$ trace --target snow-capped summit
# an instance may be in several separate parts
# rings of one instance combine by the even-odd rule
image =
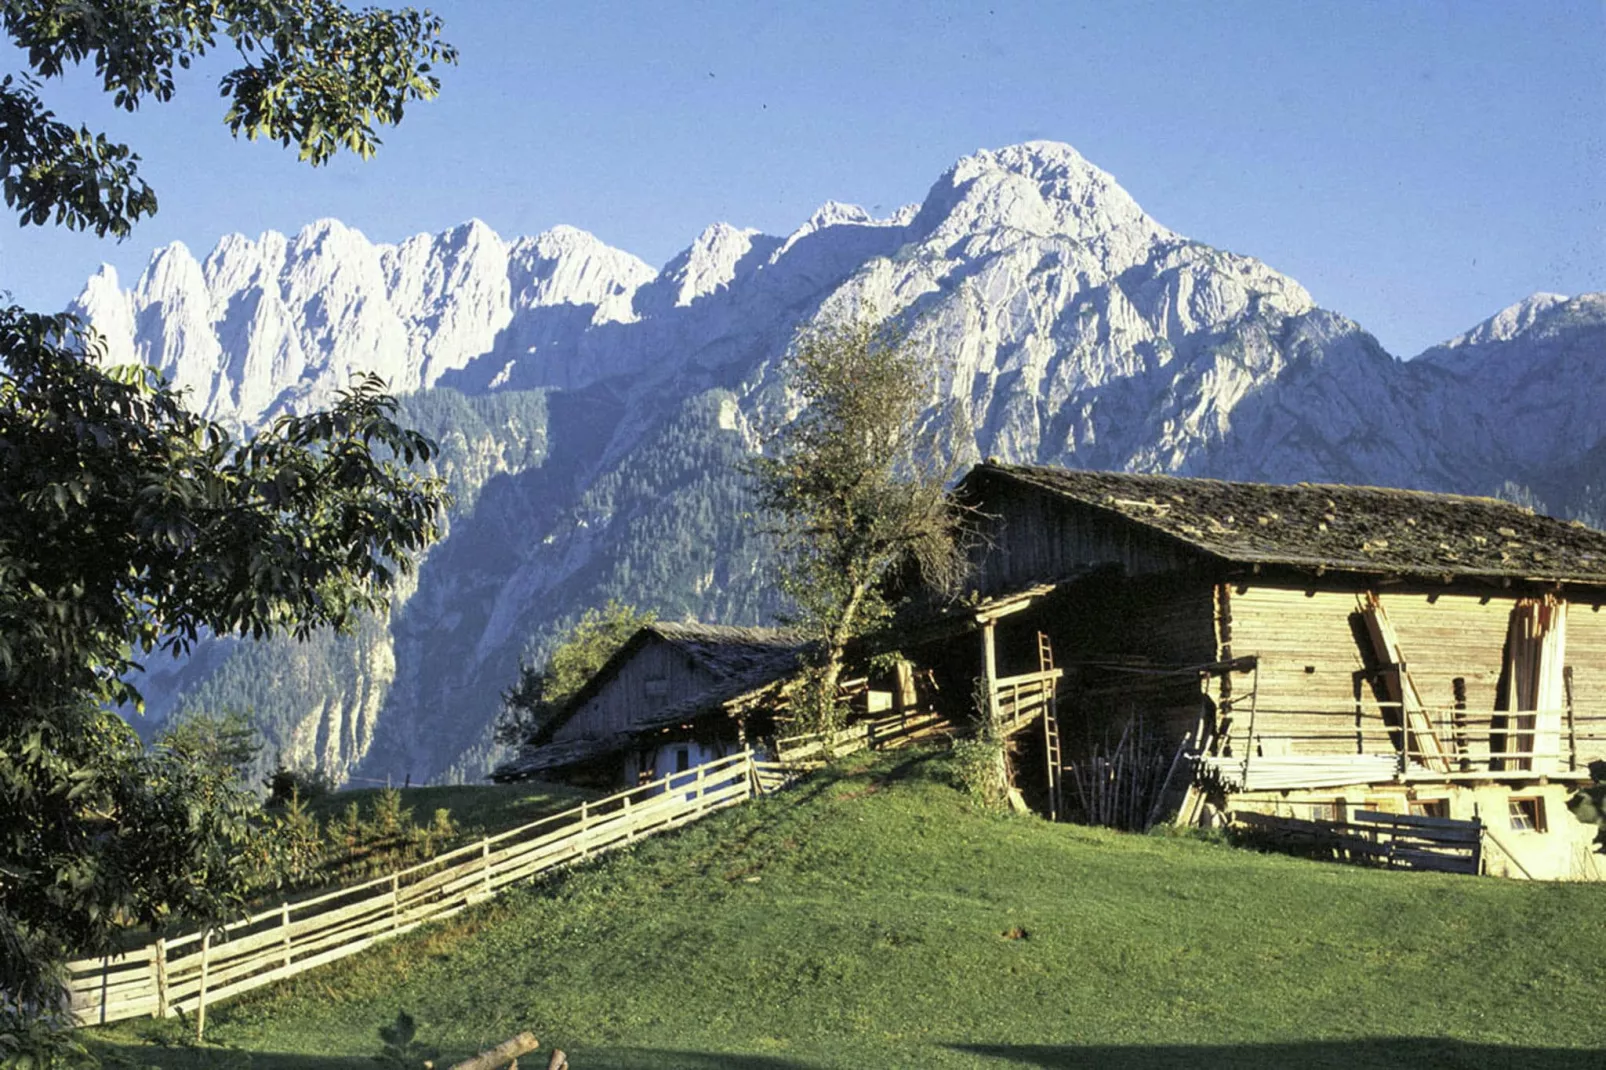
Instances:
[[[634,319],[631,304],[634,292],[654,279],[658,273],[638,258],[608,245],[585,230],[561,225],[532,238],[517,239],[510,247],[508,270],[515,310],[565,305],[594,308],[593,323],[624,322]]]
[[[782,241],[751,228],[739,228],[723,222],[710,225],[684,250],[667,263],[653,284],[642,291],[636,306],[643,314],[661,311],[667,307],[684,308],[704,297],[731,286],[738,276],[758,270]]]

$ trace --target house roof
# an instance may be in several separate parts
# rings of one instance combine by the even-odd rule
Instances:
[[[708,671],[729,681],[745,680],[758,676],[773,680],[776,669],[785,670],[795,667],[802,643],[796,634],[782,629],[687,623],[656,622],[642,629],[679,648]]]
[[[795,668],[802,643],[794,634],[780,629],[706,624],[692,622],[653,622],[642,627],[575,693],[561,714],[548,724],[534,742],[545,742],[606,684],[646,645],[657,640],[674,646],[721,683],[713,690],[727,690],[730,685],[745,690],[765,684]]]
[[[1226,562],[1280,565],[1394,575],[1496,577],[1606,584],[1606,534],[1579,523],[1560,520],[1499,499],[1379,487],[1305,483],[1284,485],[987,463],[974,467],[963,482],[968,485],[994,478],[1033,488],[1086,505],[1164,535]]]
[[[499,766],[493,775],[497,779],[516,779],[583,761],[622,748],[641,735],[653,734],[756,695],[797,671],[804,644],[794,633],[779,629],[687,623],[654,622],[639,629],[570,700],[565,709],[524,746],[516,757]],[[551,742],[553,735],[620,671],[641,648],[654,640],[672,644],[716,679],[715,683],[697,694],[642,718],[628,731],[604,739]]]

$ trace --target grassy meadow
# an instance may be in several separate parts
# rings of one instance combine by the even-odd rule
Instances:
[[[576,1070],[869,1067],[1213,1068],[1490,1067],[1568,1070],[1606,1066],[1606,889],[1367,870],[1260,854],[1188,836],[1126,835],[977,810],[957,788],[942,752],[906,752],[855,763],[485,905],[438,926],[210,1010],[206,1047],[187,1046],[179,1023],[134,1022],[92,1033],[109,1066],[372,1069],[382,1027],[405,1009],[441,1067],[524,1029],[567,1051]]]
[[[398,788],[402,805],[419,824],[427,824],[437,810],[446,809],[454,825],[460,829],[462,842],[522,825],[579,804],[583,798],[596,798],[600,793],[553,784],[532,781],[499,785]],[[318,796],[308,803],[308,809],[325,824],[341,817],[348,806],[355,803],[365,818],[373,814],[383,787],[337,791]]]

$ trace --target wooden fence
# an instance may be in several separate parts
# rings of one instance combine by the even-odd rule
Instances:
[[[1482,873],[1485,828],[1480,820],[1463,820],[1359,810],[1346,821],[1303,820],[1236,810],[1232,816],[1234,829],[1251,841],[1281,850],[1361,864],[1473,874]]]
[[[786,766],[806,768],[819,765],[828,757],[850,754],[860,750],[897,746],[951,731],[950,722],[940,714],[928,710],[895,714],[879,719],[857,722],[834,732],[816,732],[777,739],[775,748],[777,760]]]
[[[1056,698],[1058,682],[1064,670],[1052,668],[1046,670],[996,679],[995,684],[999,727],[1006,736],[1028,726],[1049,711]]]
[[[207,1005],[343,958],[428,922],[442,920],[534,876],[687,823],[785,784],[795,772],[781,763],[759,760],[750,750],[632,788],[483,840],[389,875],[300,901],[283,903],[222,928],[166,939],[111,957],[70,962],[70,1007],[79,1024],[99,1024],[137,1017],[193,1014],[203,1028]]]

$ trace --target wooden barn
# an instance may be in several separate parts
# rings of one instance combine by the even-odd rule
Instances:
[[[795,636],[773,629],[658,622],[641,628],[576,694],[563,713],[520,750],[516,757],[494,770],[493,779],[505,781],[536,777],[557,778],[599,786],[630,785],[687,769],[737,751],[747,743],[749,731],[771,733],[762,699],[798,671],[801,646]]]
[[[1050,805],[1111,823],[1143,824],[1157,816],[1209,821],[1247,812],[1340,822],[1360,811],[1482,820],[1494,849],[1485,856],[1488,870],[1549,879],[1600,876],[1593,829],[1573,819],[1565,803],[1606,749],[1606,534],[1498,500],[1380,488],[1305,484],[1286,486],[985,463],[971,470],[959,487],[983,528],[972,560],[976,596],[959,613],[976,632],[925,647],[921,657],[992,680],[991,699],[1014,728],[1037,717],[1026,747],[1016,747],[1019,777]],[[1111,801],[1107,786],[1122,775],[1128,797]]]

